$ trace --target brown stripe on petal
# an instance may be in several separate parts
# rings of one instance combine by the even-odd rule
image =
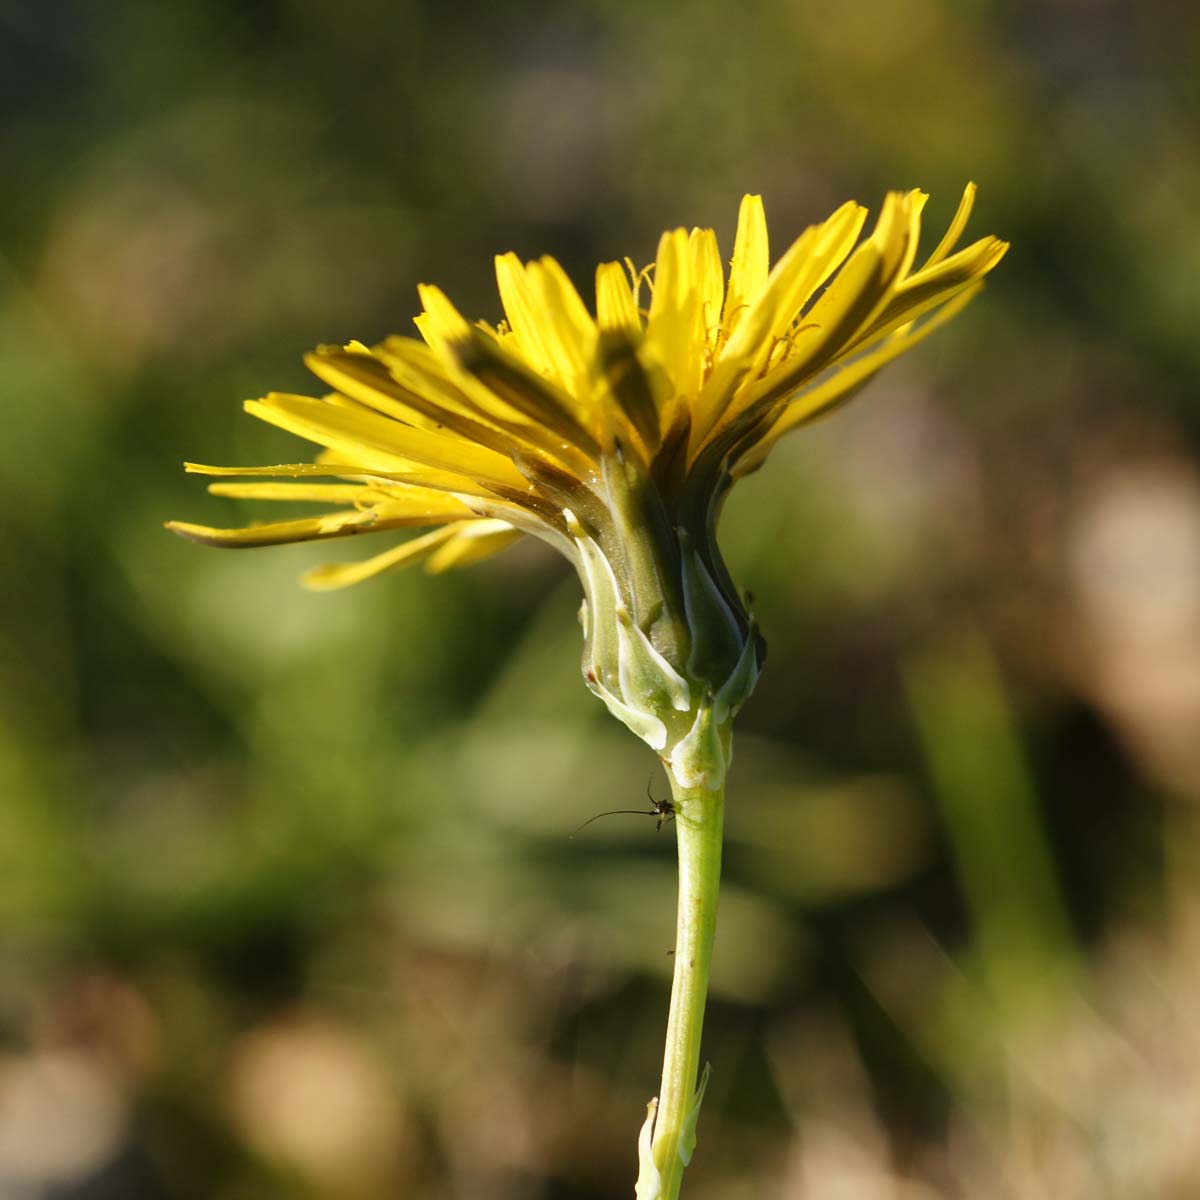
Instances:
[[[588,474],[589,461],[576,446],[555,435],[542,421],[526,418],[520,410],[497,395],[471,374],[460,369],[457,363],[447,364],[443,357],[427,346],[412,339],[391,336],[373,351],[399,385],[432,397],[440,404],[451,402],[476,415],[481,424],[504,439],[504,451],[526,475],[523,463],[534,460],[581,475]],[[486,342],[495,343],[495,336],[482,330],[478,335]],[[455,371],[452,379],[447,371]]]
[[[253,548],[274,545],[352,536],[375,531],[379,528],[371,512],[343,511],[324,516],[285,522],[264,523],[243,528],[223,529],[182,522],[166,522],[164,527],[183,538],[206,545],[223,548]]]
[[[609,329],[601,332],[598,342],[597,357],[604,382],[651,456],[659,450],[661,443],[659,408],[650,377],[644,367],[633,339],[625,329]]]
[[[529,370],[504,351],[490,338],[478,331],[473,331],[469,336],[453,344],[451,349],[459,366],[500,398],[531,420],[539,422],[592,459],[597,459],[601,450],[594,436],[582,426],[552,385]]]
[[[468,493],[525,492],[528,486],[507,457],[456,436],[408,426],[366,410],[356,412],[307,397],[274,393],[259,401],[246,401],[245,410],[267,422],[350,456],[364,450],[409,461],[457,476],[462,482],[452,490]],[[396,463],[396,469],[403,469],[403,461]]]
[[[304,360],[309,369],[324,382],[353,399],[385,415],[407,424],[434,430],[446,429],[507,456],[512,440],[463,411],[464,405],[456,404],[447,386],[434,396],[403,385],[397,380],[384,362],[372,355],[325,347],[306,355]]]

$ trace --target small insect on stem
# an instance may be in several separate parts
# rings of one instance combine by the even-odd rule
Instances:
[[[652,796],[650,781],[647,782],[647,796],[653,806],[651,810],[610,810],[596,815],[581,824],[570,836],[572,838],[585,827],[601,817],[612,815],[643,815],[658,816],[656,830],[660,832],[665,822],[675,817],[675,807],[672,801],[667,799],[657,800]]]

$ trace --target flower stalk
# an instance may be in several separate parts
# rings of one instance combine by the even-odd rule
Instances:
[[[672,778],[679,865],[679,887],[674,972],[660,1092],[653,1117],[651,1154],[643,1157],[636,1193],[637,1200],[677,1200],[683,1173],[691,1158],[696,1138],[696,1124],[707,1076],[697,1089],[701,1037],[715,933],[720,881],[725,789],[684,788]]]

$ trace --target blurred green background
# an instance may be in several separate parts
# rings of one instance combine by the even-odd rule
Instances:
[[[1178,1198],[1200,1195],[1200,914],[1196,867],[1200,789],[1200,223],[1200,8],[1110,0],[769,0],[753,5],[176,0],[0,0],[0,362],[6,435],[0,486],[0,1167],[2,1200],[476,1200],[595,1200],[632,1194],[636,1132],[658,1079],[673,935],[673,839],[644,819],[616,816],[569,837],[584,818],[664,792],[653,756],[605,714],[579,681],[578,584],[549,552],[529,544],[455,576],[394,575],[342,594],[306,594],[294,581],[327,547],[223,554],[163,533],[164,518],[239,524],[260,512],[207,494],[179,464],[298,461],[312,448],[241,415],[238,401],[274,389],[312,391],[299,355],[314,344],[410,331],[419,280],[441,283],[464,311],[494,320],[493,253],[556,254],[584,287],[598,259],[650,260],[660,229],[712,224],[728,254],[741,193],[763,192],[776,248],[850,196],[876,208],[886,188],[923,186],[935,242],[970,177],[981,186],[971,232],[1008,237],[1014,249],[964,318],[888,370],[852,408],[790,441],[733,496],[722,536],[736,578],[754,592],[770,649],[767,673],[741,717],[730,796],[727,872],[705,1049],[714,1066],[687,1195],[867,1200]]]

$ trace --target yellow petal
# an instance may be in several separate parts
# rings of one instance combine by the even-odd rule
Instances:
[[[420,284],[418,288],[418,294],[424,308],[425,323],[418,322],[418,327],[424,336],[427,332],[444,341],[454,341],[466,336],[471,326],[439,287],[432,285]]]
[[[526,266],[526,277],[538,298],[542,343],[553,365],[553,374],[568,391],[580,401],[586,400],[588,375],[595,348],[597,333],[596,325],[570,280],[557,261],[548,256]]]
[[[787,403],[780,416],[765,435],[759,438],[738,461],[733,469],[735,477],[745,475],[761,464],[773,446],[783,434],[828,412],[840,401],[847,399],[887,363],[909,350],[960,312],[982,288],[982,280],[961,293],[921,324],[904,333],[893,336],[881,346],[835,369],[825,381],[808,390],[801,391]]]
[[[888,193],[872,236],[856,250],[803,320],[805,325],[812,326],[814,333],[797,342],[794,354],[787,362],[780,387],[795,386],[829,365],[886,304],[915,255],[920,210],[925,198],[922,193]]]
[[[597,351],[598,372],[609,402],[623,415],[631,429],[635,430],[648,459],[656,453],[662,442],[661,410],[670,399],[670,389],[661,372],[656,372],[651,364],[644,362],[639,350],[640,337],[636,339],[625,329],[612,329],[601,333]]]
[[[496,258],[495,263],[498,288],[505,315],[522,357],[535,372],[552,377],[556,376],[554,360],[545,344],[543,329],[544,324],[540,301],[527,274],[527,269],[515,254],[511,252]]]
[[[976,195],[976,185],[972,182],[968,182],[953,219],[943,238],[923,266],[922,271],[927,270],[937,264],[951,252],[961,236],[969,219]]]
[[[403,471],[389,471],[381,468],[378,462],[363,463],[360,458],[358,462],[340,457],[330,450],[319,452],[314,463],[230,467],[191,463],[184,464],[188,473],[222,477],[291,477],[295,478],[334,477],[354,479],[361,483],[380,484],[402,487],[405,491],[445,499],[447,493],[462,492],[460,477],[411,464]]]
[[[328,564],[316,568],[302,576],[302,583],[312,590],[332,590],[361,582],[387,571],[410,565],[426,558],[455,535],[458,528],[457,522],[407,541],[367,560],[341,564]]]
[[[453,348],[482,337],[478,330],[469,330],[465,336],[452,342],[435,341],[435,349],[409,338],[391,336],[374,349],[374,353],[401,387],[424,396],[441,408],[457,410],[470,420],[511,435],[519,429],[519,440],[537,441],[535,431],[531,431],[522,412],[463,374]]]
[[[477,515],[462,501],[443,492],[423,487],[376,481],[369,484],[216,483],[209,485],[208,491],[213,494],[242,499],[255,500],[352,504],[361,509],[370,507],[376,528],[437,524]]]
[[[476,514],[471,507],[451,496],[421,489],[411,489],[422,495],[409,495],[407,489],[390,489],[371,504],[371,510],[376,518],[378,528],[397,528],[445,523],[449,521],[474,518]]]
[[[354,466],[332,460],[319,460],[315,463],[285,464],[269,466],[219,466],[189,462],[184,463],[186,472],[210,476],[226,476],[239,477],[258,476],[315,477],[370,475],[375,474],[375,469],[364,466]]]
[[[809,227],[791,246],[772,271],[765,284],[719,352],[717,362],[697,402],[691,437],[691,458],[695,458],[704,443],[747,408],[747,395],[736,395],[743,384],[765,371],[779,348],[784,362],[790,347],[790,331],[804,304],[843,262],[856,241],[866,216],[864,208],[852,202],[839,207],[822,225]],[[804,317],[805,324],[817,318]]]
[[[626,269],[621,263],[610,262],[598,265],[596,275],[596,290],[598,323],[601,331],[620,331],[632,336],[640,337],[642,330],[641,320]]]
[[[647,323],[646,345],[649,352],[664,368],[678,395],[691,396],[697,395],[703,366],[703,317],[694,283],[689,237],[684,229],[676,229],[661,236],[655,265],[653,294]]]
[[[453,343],[439,344],[435,349],[409,338],[391,336],[374,349],[374,355],[382,362],[399,385],[408,390],[428,397],[439,406],[456,409],[473,418],[502,428],[522,419],[521,413],[485,391],[465,389],[456,373],[452,378],[453,360],[448,362],[443,348],[479,337],[478,331],[468,330],[464,336]]]
[[[519,415],[487,392],[469,397],[447,377],[441,361],[429,347],[415,340],[393,337],[369,355],[326,347],[305,357],[306,364],[318,377],[364,405],[404,423],[432,430],[445,430],[511,459],[525,453],[549,452],[553,444],[525,422],[519,430],[511,418]]]
[[[724,272],[716,236],[712,229],[692,229],[689,242],[693,283],[700,305],[700,329],[703,340],[702,347],[714,345],[720,327],[724,289]]]
[[[764,209],[760,195],[744,195],[740,205],[737,230],[722,321],[722,325],[726,335],[732,334],[746,311],[765,285],[769,270],[769,243]]]
[[[353,411],[306,397],[273,393],[260,401],[246,401],[245,410],[265,421],[350,456],[365,451],[393,461],[399,471],[412,462],[457,475],[463,484],[455,489],[470,494],[528,492],[528,483],[507,458],[467,441],[404,425],[367,411]]]
[[[319,348],[303,357],[310,371],[324,382],[346,396],[398,421],[424,428],[431,429],[457,419],[470,417],[452,395],[434,394],[406,387],[394,377],[384,362],[373,354],[331,346]]]
[[[555,321],[582,318],[595,326],[560,267],[548,286],[544,263],[535,274],[510,253],[496,260],[501,291],[511,309],[508,320],[523,331],[501,337],[485,326],[468,327],[463,320],[444,316],[449,303],[436,289],[423,286],[420,293],[431,309],[416,321],[429,346],[436,351],[444,371],[486,417],[494,422],[515,415],[523,437],[573,472],[582,469],[577,450],[589,457],[599,450],[591,431],[596,424],[589,404],[579,393],[577,373],[591,355],[590,346],[573,362],[556,361],[551,347],[562,353],[561,334],[552,327]],[[416,349],[401,350],[404,338],[386,341],[382,352],[412,359]],[[495,388],[473,368],[481,362],[488,364],[490,375],[500,375]],[[562,284],[566,284],[548,305],[544,288]],[[540,436],[524,422],[531,421],[537,426],[546,426],[550,436]],[[419,380],[411,385],[420,391]],[[564,371],[572,376],[565,382]]]
[[[932,267],[927,267],[909,277],[896,290],[894,295],[860,335],[859,340],[876,337],[934,307],[962,287],[989,273],[1009,249],[1008,243],[987,236]]]
[[[819,226],[812,226],[796,239],[771,272],[766,284],[752,304],[738,328],[722,350],[722,359],[751,359],[758,370],[764,367],[778,339],[786,332],[799,315],[803,305],[843,261],[857,239],[866,215],[862,207],[851,202],[844,205]]]
[[[457,528],[454,536],[437,547],[426,562],[426,570],[435,574],[473,564],[497,553],[518,541],[524,536],[523,532],[514,528],[506,522],[497,520],[484,520],[463,524]]]
[[[366,493],[373,493],[373,488],[358,484],[304,484],[282,483],[215,483],[208,486],[209,493],[238,499],[353,504]]]
[[[542,426],[551,434],[550,444],[557,447],[554,453],[575,451],[589,459],[595,459],[601,451],[594,435],[580,420],[578,406],[570,395],[556,385],[552,379],[534,373],[522,360],[505,350],[491,338],[476,331],[473,336],[456,344],[454,351],[458,368],[526,418]]]
[[[375,517],[370,513],[351,510],[296,521],[265,523],[244,528],[222,529],[181,522],[166,522],[165,528],[187,539],[207,545],[225,548],[249,548],[349,536],[373,531],[376,527]]]

